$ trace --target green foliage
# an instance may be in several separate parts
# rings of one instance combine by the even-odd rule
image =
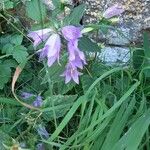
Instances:
[[[26,4],[26,8],[27,16],[32,19],[36,21],[41,22],[45,19],[46,15],[46,9],[43,3],[41,2],[43,1],[37,0],[33,0],[31,1],[27,1]]]
[[[53,149],[68,150],[66,149],[93,150],[138,150],[150,149],[150,134],[149,130],[150,120],[150,74],[149,57],[150,43],[148,34],[144,33],[144,43],[140,46],[131,47],[132,61],[128,66],[115,68],[114,66],[108,66],[100,61],[98,54],[101,52],[101,45],[104,43],[97,43],[87,37],[92,31],[101,32],[106,33],[111,25],[111,21],[102,18],[97,24],[90,24],[82,27],[88,28],[83,36],[79,40],[79,48],[86,53],[86,58],[87,64],[84,68],[80,77],[80,84],[78,85],[72,82],[68,84],[64,84],[64,78],[60,76],[64,73],[65,66],[68,61],[68,56],[66,53],[66,40],[62,39],[62,47],[60,61],[49,68],[45,60],[39,61],[37,50],[41,49],[42,43],[38,48],[33,47],[33,43],[26,35],[31,28],[38,29],[51,27],[56,32],[61,33],[61,27],[68,25],[80,26],[81,17],[83,17],[86,6],[83,4],[74,8],[64,1],[56,0],[52,1],[55,7],[55,10],[47,10],[44,4],[39,0],[23,1],[13,0],[5,0],[3,9],[2,22],[6,23],[6,26],[1,26],[3,32],[0,36],[0,150],[9,149],[37,149],[37,145],[40,143],[44,144],[45,150]],[[15,91],[16,95],[20,101],[32,105],[34,100],[40,95],[43,103],[39,111],[31,110],[20,103],[12,96],[11,85],[12,77],[18,65],[21,67],[22,71],[16,82]],[[25,6],[25,17],[20,15],[17,11],[16,13],[6,10],[12,9],[15,10],[20,4]],[[22,92],[29,92],[35,96],[26,99],[21,96]],[[38,127],[45,127],[48,133],[48,137],[43,135],[44,130],[40,131]],[[66,8],[71,10],[70,14],[66,16]],[[30,22],[25,22],[30,26],[25,26],[24,21],[27,20]]]
[[[100,52],[101,50],[101,48],[95,43],[88,38],[86,37],[82,37],[79,42],[79,48],[84,51],[91,52]]]
[[[15,6],[14,5],[13,1],[9,0],[2,0],[0,3],[0,10],[4,9],[8,10],[6,9],[11,9]]]
[[[67,16],[64,20],[64,25],[71,25],[69,24],[76,25],[80,25],[80,21],[85,11],[85,6],[86,8],[85,4],[81,4],[83,5],[79,5],[78,7],[74,8],[71,14]]]
[[[1,72],[0,70],[0,76],[1,80],[0,81],[0,89],[3,89],[5,84],[8,82],[11,76],[11,71],[10,66],[8,66],[4,64],[0,64],[0,68]]]

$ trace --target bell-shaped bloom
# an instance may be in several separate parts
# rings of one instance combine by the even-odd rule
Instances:
[[[52,66],[53,63],[57,60],[59,63],[59,56],[61,48],[61,43],[60,36],[57,34],[52,34],[48,39],[46,43],[45,44],[45,45],[40,54],[40,58],[42,58],[47,57],[48,61],[47,63],[49,67]]]
[[[47,39],[49,37],[53,30],[49,28],[44,29],[35,31],[31,31],[27,36],[33,39],[34,43],[34,45],[33,43],[34,47],[36,47],[41,43]]]
[[[36,150],[46,150],[45,147],[44,143],[38,143],[36,146]]]
[[[40,125],[39,126],[37,130],[39,135],[43,137],[44,139],[48,139],[49,138],[49,134],[45,128],[44,126]]]
[[[39,95],[38,95],[33,103],[33,106],[37,107],[41,107],[43,102],[42,99],[43,98]]]
[[[117,4],[116,4],[115,5],[110,7],[104,12],[103,17],[107,19],[112,18],[112,17],[117,16],[123,13],[124,11],[123,7],[121,5]]]
[[[75,42],[68,42],[68,47],[69,57],[69,61],[73,63],[74,65],[75,66],[81,69],[83,69],[83,65],[87,64],[86,63],[85,56],[83,52],[79,50],[78,45],[78,40],[73,41]]]
[[[34,95],[34,94],[26,92],[22,92],[21,95],[22,98],[24,99],[28,99],[36,95]]]
[[[64,37],[67,41],[73,41],[78,39],[78,38],[82,37],[81,28],[80,27],[76,27],[71,25],[67,26],[66,26],[61,29],[63,30],[61,30]]]
[[[78,72],[77,68],[70,62],[69,62],[66,67],[66,69],[62,75],[60,75],[65,77],[65,82],[66,84],[72,80],[78,84],[79,84],[79,76],[83,74],[79,72]]]

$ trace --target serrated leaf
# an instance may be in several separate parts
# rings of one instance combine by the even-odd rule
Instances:
[[[90,39],[86,37],[82,37],[81,39],[80,37],[79,44],[79,48],[84,51],[93,52],[101,52],[101,48],[94,42],[90,40]]]
[[[64,19],[64,25],[71,25],[69,24],[76,25],[80,25],[80,22],[85,11],[86,5],[84,4],[80,5],[79,6],[74,8],[71,14]]]
[[[60,8],[61,7],[61,3],[60,0],[52,0],[53,3],[56,8]]]
[[[21,45],[21,44],[23,40],[23,36],[21,35],[16,34],[11,37],[11,41],[10,42],[16,45]]]
[[[26,2],[26,10],[28,17],[29,17],[34,20],[40,22],[42,22],[46,17],[46,10],[45,5],[41,2],[43,1],[37,0],[34,0]]]
[[[5,85],[9,80],[11,76],[11,71],[10,67],[2,64],[0,64],[0,89],[3,89]]]
[[[15,99],[3,97],[0,97],[0,103],[11,105],[20,106],[22,105],[15,100]]]
[[[4,143],[9,143],[10,140],[11,142],[11,137],[2,131],[0,129],[0,138],[1,136],[0,141],[0,149],[2,150],[6,150],[5,146],[4,148]]]
[[[13,58],[17,60],[16,61],[19,63],[22,63],[26,61],[28,54],[25,47],[20,45],[20,46],[15,47],[13,53]]]
[[[2,53],[11,54],[12,54],[14,46],[10,43],[7,43],[7,44],[3,46],[2,51]]]
[[[46,120],[52,120],[54,116],[54,111],[56,115],[56,119],[57,118],[64,116],[65,114],[70,108],[73,104],[74,101],[77,97],[77,95],[68,95],[62,96],[64,95],[56,95],[52,96],[48,98],[45,100],[43,105],[44,107],[43,111],[43,115]]]
[[[8,2],[4,2],[4,9],[11,9],[15,6],[13,6],[14,3],[10,1],[6,1]]]

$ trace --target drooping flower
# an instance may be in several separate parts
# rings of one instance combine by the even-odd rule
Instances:
[[[37,130],[39,135],[43,137],[44,139],[48,139],[49,138],[49,134],[45,128],[44,126],[40,125]]]
[[[117,4],[114,4],[116,5],[110,7],[104,12],[103,17],[107,19],[112,18],[112,17],[117,16],[123,13],[124,11],[124,10],[121,5]]]
[[[33,39],[34,41],[34,45],[33,43],[34,47],[36,47],[41,43],[47,39],[49,37],[53,30],[49,28],[44,29],[35,31],[31,31],[27,36]]]
[[[62,33],[64,37],[68,42],[67,47],[68,45],[69,60],[67,66],[66,64],[66,69],[63,74],[62,76],[66,77],[65,78],[65,82],[66,84],[72,80],[74,80],[78,85],[79,83],[79,76],[82,74],[77,70],[78,68],[83,69],[83,65],[87,64],[86,63],[85,56],[83,52],[78,48],[78,41],[80,37],[82,37],[81,29],[80,27],[70,26],[66,26],[62,28]]]
[[[33,103],[33,106],[37,107],[41,107],[43,102],[42,99],[43,98],[39,95],[38,95]]]
[[[38,143],[36,146],[36,150],[45,150],[45,148],[44,143]]]
[[[82,37],[81,28],[80,27],[76,27],[71,25],[67,26],[66,26],[61,29],[63,30],[61,30],[64,37],[67,41],[73,41],[78,39],[78,38]]]
[[[79,67],[77,68],[83,69],[83,65],[87,64],[86,63],[85,56],[83,52],[79,50],[78,45],[78,40],[73,41],[75,42],[68,42],[68,46],[69,58],[69,62],[73,62],[71,63],[75,65],[73,66]]]
[[[83,74],[79,72],[78,72],[77,68],[70,62],[69,62],[66,67],[66,69],[62,75],[60,75],[65,77],[65,82],[66,84],[72,80],[78,84],[79,84],[79,76]]]
[[[41,50],[40,54],[40,58],[42,58],[47,57],[48,61],[48,63],[47,61],[49,67],[57,60],[59,63],[59,56],[61,48],[61,43],[60,36],[57,34],[52,34],[48,39],[46,43],[45,44],[44,48]]]
[[[41,107],[42,105],[42,101],[43,103],[42,98],[40,95],[35,95],[31,93],[26,92],[22,92],[21,95],[21,97],[25,100],[29,99],[29,98],[33,97],[36,99],[34,100],[32,105],[36,107]]]
[[[26,92],[22,92],[21,95],[22,98],[24,99],[28,99],[36,95],[34,95],[34,94]]]

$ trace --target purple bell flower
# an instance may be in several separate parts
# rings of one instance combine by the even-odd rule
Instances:
[[[66,84],[72,80],[78,84],[79,84],[79,77],[81,74],[82,73],[78,72],[77,68],[83,69],[83,65],[87,64],[86,63],[85,56],[83,52],[79,50],[78,45],[78,40],[81,36],[82,37],[81,29],[82,28],[73,26],[69,25],[71,26],[66,26],[62,28],[62,33],[64,37],[68,42],[69,61],[66,67],[66,70],[64,72],[62,76],[66,77],[65,78],[65,82]]]
[[[67,41],[73,41],[81,37],[82,37],[81,30],[81,28],[79,27],[77,27],[69,25],[70,26],[66,26],[61,29],[63,30],[61,30],[64,37]]]
[[[49,67],[53,65],[53,64],[57,59],[58,64],[59,62],[59,56],[61,48],[61,43],[60,36],[57,34],[52,34],[48,39],[46,43],[45,44],[44,48],[42,49],[40,53],[40,57],[41,59],[45,57],[47,57],[48,61],[48,63],[47,61]]]
[[[42,101],[43,103],[42,98],[40,95],[38,95],[33,103],[33,106],[37,107],[41,107],[42,105]]]
[[[121,5],[117,4],[114,4],[116,5],[110,7],[104,12],[103,17],[107,19],[112,18],[112,17],[117,16],[123,13],[124,11],[124,10]]]
[[[36,146],[36,150],[45,150],[45,147],[43,143],[38,143]]]
[[[22,98],[24,99],[28,99],[36,95],[34,95],[34,94],[26,92],[22,92],[21,95]]]
[[[34,45],[33,43],[34,47],[36,47],[41,43],[47,39],[50,35],[52,31],[52,29],[48,28],[44,29],[35,31],[31,31],[27,36],[33,39],[34,41]]]
[[[60,75],[65,77],[65,82],[66,84],[72,80],[78,84],[79,84],[79,76],[83,74],[79,72],[78,71],[77,69],[71,62],[67,64],[66,69],[62,75]]]
[[[49,137],[49,134],[45,128],[45,127],[40,125],[37,130],[39,135],[46,139],[50,138]]]
[[[79,50],[78,45],[78,41],[77,40],[73,42],[68,42],[68,46],[69,58],[69,62],[73,62],[71,63],[75,65],[73,66],[79,67],[77,68],[83,69],[83,65],[87,64],[86,63],[85,56],[83,52]]]

